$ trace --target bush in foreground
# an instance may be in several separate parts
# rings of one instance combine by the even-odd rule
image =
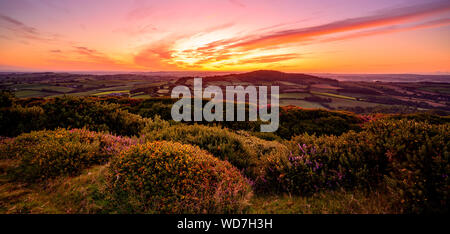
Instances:
[[[296,137],[286,143],[291,151],[289,156],[285,157],[267,157],[265,171],[261,174],[262,178],[256,183],[257,190],[289,192],[294,194],[309,195],[322,190],[332,190],[340,188],[352,189],[355,188],[366,190],[376,188],[383,179],[382,175],[386,167],[386,160],[371,141],[372,137],[365,132],[357,133],[352,131],[339,136],[319,136],[305,134]]]
[[[153,131],[144,133],[146,140],[151,141],[158,140],[173,141],[198,146],[202,149],[206,150],[215,156],[222,160],[226,160],[243,172],[249,178],[254,179],[259,175],[262,161],[261,159],[273,154],[287,154],[287,148],[279,142],[271,141],[266,141],[248,134],[244,132],[240,133],[235,133],[220,127],[212,127],[200,125],[192,125],[178,124],[157,131]]]
[[[379,148],[383,149],[384,154],[389,163],[387,169],[388,173],[384,176],[388,189],[398,198],[394,201],[404,207],[406,213],[439,212],[449,213],[450,197],[450,124],[434,125],[427,122],[420,122],[408,120],[381,120],[371,123],[365,127],[367,132],[377,137],[376,143]]]
[[[382,119],[368,124],[361,133],[349,132],[338,137],[334,136],[310,136],[306,134],[295,137],[288,144],[292,154],[288,157],[267,158],[267,166],[256,186],[257,190],[286,192],[305,195],[312,194],[321,190],[334,190],[338,188],[357,188],[367,190],[372,190],[384,185],[392,194],[392,204],[403,208],[405,213],[442,212],[448,212],[450,185],[450,151],[450,124],[436,125],[408,120],[390,120]]]
[[[8,175],[17,180],[32,182],[62,175],[74,175],[78,173],[83,169],[93,165],[105,163],[113,155],[135,143],[132,139],[93,132],[82,129],[64,130],[66,129],[58,129],[53,131],[47,130],[34,132],[23,134],[15,138],[3,140],[0,149],[2,153],[1,158],[10,159],[16,162],[12,167],[8,169]]]
[[[109,169],[108,185],[120,210],[126,210],[131,213],[238,213],[246,209],[246,203],[249,198],[251,190],[250,186],[237,169],[227,162],[218,159],[197,147],[176,143],[164,142],[151,142],[134,146],[123,152],[111,162]]]

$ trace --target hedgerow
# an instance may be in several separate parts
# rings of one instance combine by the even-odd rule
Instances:
[[[177,143],[156,141],[134,146],[123,152],[111,162],[109,169],[108,186],[120,210],[133,213],[239,213],[246,209],[246,203],[251,191],[250,186],[237,169],[227,162],[218,159],[197,147]]]

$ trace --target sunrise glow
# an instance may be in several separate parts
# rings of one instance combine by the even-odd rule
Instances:
[[[96,1],[80,0],[24,0],[8,1],[0,0],[0,70],[47,71],[177,71],[182,70],[243,71],[262,69],[302,72],[371,73],[450,73],[450,1],[407,0],[340,0],[316,1],[312,0],[270,1],[251,0],[207,1],[153,1],[137,0],[133,1],[115,0]]]

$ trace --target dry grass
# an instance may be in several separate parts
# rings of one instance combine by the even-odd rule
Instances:
[[[285,195],[263,196],[255,197],[251,202],[252,204],[250,213],[259,214],[387,214],[398,213],[399,211],[392,208],[389,197],[386,193],[374,192],[367,194],[356,191],[352,192],[344,191],[330,191],[326,192],[318,193],[310,197],[291,196]]]
[[[0,160],[0,213],[12,214],[17,213],[61,214],[68,213],[122,213],[113,207],[105,190],[105,176],[107,165],[96,166],[86,170],[80,175],[75,177],[62,177],[42,183],[32,184],[27,184],[9,181],[4,170],[14,162],[9,160]],[[250,202],[250,208],[249,213],[262,214],[374,214],[399,213],[400,211],[392,208],[389,195],[381,192],[374,192],[367,194],[357,191],[331,191],[316,194],[310,197],[292,196],[286,195],[254,196]]]
[[[106,165],[100,166],[96,166],[86,170],[80,175],[76,177],[70,177],[60,178],[36,184],[27,184],[9,181],[4,172],[7,166],[10,162],[3,160],[0,164],[2,174],[0,177],[0,213],[48,213],[53,214],[60,213],[101,213],[109,210],[107,208],[108,203],[104,191],[104,184]]]

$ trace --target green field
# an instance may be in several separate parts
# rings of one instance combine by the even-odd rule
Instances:
[[[48,96],[54,94],[52,93],[45,92],[34,90],[21,90],[16,92],[15,91],[15,96],[19,98],[34,97],[43,97]]]
[[[142,95],[136,95],[131,97],[133,98],[140,99],[144,99],[151,98],[151,96],[147,94],[140,94]]]
[[[279,95],[280,100],[281,99],[288,98],[300,99],[304,99],[305,97],[309,97],[312,95],[308,93],[283,93]]]
[[[340,95],[336,94],[321,92],[311,91],[312,94],[320,95],[324,96],[333,97],[339,98],[352,100],[356,100],[356,98],[347,96]]]
[[[93,94],[95,95],[93,96],[98,96],[109,95],[115,93],[128,93],[129,95],[130,90],[115,90],[113,91],[107,91]]]
[[[381,104],[361,101],[352,100],[339,98],[331,98],[332,102],[327,104],[336,109],[339,109],[343,107],[355,107],[357,106],[365,108],[366,107],[371,107],[378,106]]]
[[[442,87],[432,86],[430,87],[423,87],[418,89],[420,90],[432,92],[435,92],[445,94],[450,94],[450,87]]]
[[[280,105],[282,106],[293,105],[298,106],[304,108],[322,108],[326,109],[326,108],[318,103],[306,101],[304,100],[286,99],[280,99]]]

